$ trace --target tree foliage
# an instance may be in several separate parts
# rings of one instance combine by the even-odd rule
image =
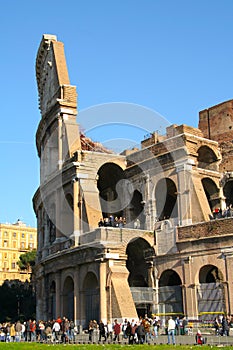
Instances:
[[[26,253],[20,255],[19,260],[17,263],[20,269],[26,271],[24,270],[30,271],[31,268],[35,265],[36,255],[36,249],[34,249]]]

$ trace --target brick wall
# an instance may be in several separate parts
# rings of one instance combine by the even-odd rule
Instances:
[[[193,239],[206,238],[212,238],[218,236],[226,236],[233,235],[233,218],[229,218],[225,219],[222,219],[214,220],[207,222],[199,223],[195,225],[193,225],[182,227],[178,227],[178,242],[181,241]]]

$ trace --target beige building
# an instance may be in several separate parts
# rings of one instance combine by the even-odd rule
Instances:
[[[20,255],[37,248],[37,229],[28,226],[19,220],[14,224],[0,224],[0,285],[6,280],[19,280],[23,282],[30,279],[30,272],[26,271],[20,271],[20,270],[17,264]]]
[[[91,319],[107,321],[115,319],[133,318],[150,313],[156,313],[163,317],[170,315],[185,315],[190,319],[211,318],[220,313],[233,313],[233,226],[232,210],[233,200],[233,173],[232,154],[233,124],[232,101],[228,101],[201,112],[199,128],[182,125],[170,125],[163,136],[153,133],[141,143],[141,149],[136,149],[119,154],[110,153],[98,144],[93,143],[80,134],[77,113],[77,95],[75,86],[70,85],[63,44],[54,35],[44,35],[37,54],[36,70],[41,116],[36,136],[37,149],[40,160],[40,185],[33,198],[34,208],[38,222],[38,252],[36,270],[37,292],[37,319],[47,319],[63,316],[74,319],[76,323],[86,326]],[[99,219],[112,217],[125,218],[125,225],[117,224],[98,227]]]

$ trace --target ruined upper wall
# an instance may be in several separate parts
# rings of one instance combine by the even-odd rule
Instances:
[[[58,105],[58,107],[66,107],[75,111],[77,107],[77,98],[76,87],[70,85],[70,82],[67,68],[64,50],[64,44],[58,41],[55,35],[44,34],[41,41],[36,60],[36,74],[39,97],[39,105],[42,115],[43,116],[47,114],[50,110]]]
[[[204,137],[220,142],[228,141],[233,139],[233,99],[228,101],[224,102],[215,106],[211,107],[199,112],[199,124],[198,126],[200,130],[202,130]]]
[[[219,142],[220,147],[222,156],[222,161],[220,167],[220,172],[225,172],[229,171],[232,172],[233,168],[233,100],[230,100],[217,105],[204,110],[199,112],[199,127],[202,131],[205,137]]]

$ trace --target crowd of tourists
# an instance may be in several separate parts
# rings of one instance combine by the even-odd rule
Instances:
[[[214,321],[215,334],[218,335],[225,336],[229,336],[229,331],[231,327],[232,329],[233,323],[233,317],[226,316],[220,315],[220,316],[215,318]]]
[[[65,317],[61,318],[59,316],[56,320],[48,321],[48,322],[32,320],[31,319],[26,322],[22,322],[18,321],[14,323],[7,322],[0,325],[0,342],[19,342],[23,341],[30,342],[49,342],[47,341],[56,342],[60,342],[65,343],[74,342],[75,338],[75,333],[77,330],[73,321],[74,320],[69,320]]]
[[[113,342],[117,341],[118,342],[122,340],[122,338],[128,341],[129,344],[142,344],[150,340],[152,341],[158,337],[160,329],[161,322],[158,316],[155,316],[152,318],[145,316],[145,318],[141,318],[138,320],[130,320],[125,319],[123,323],[119,323],[116,318],[112,324],[109,320],[105,325],[101,320],[98,324],[94,319],[90,321],[88,330],[89,336],[89,341],[91,342],[94,340],[103,341],[101,340]]]
[[[175,344],[176,340],[176,335],[186,335],[190,334],[190,327],[186,317],[181,318],[177,317],[175,319],[170,316],[164,323],[160,320],[159,316],[153,315],[153,317],[148,317],[146,314],[145,317],[129,320],[125,319],[121,324],[116,318],[113,323],[109,321],[105,323],[101,321],[90,320],[88,327],[83,333],[88,333],[89,342],[117,342],[126,341],[130,344],[140,344],[152,342],[156,340],[160,334],[167,334],[167,344]],[[80,331],[73,321],[65,317],[61,318],[59,317],[55,320],[45,322],[43,321],[29,320],[25,322],[18,321],[14,323],[9,322],[0,324],[0,342],[31,342],[71,343],[75,343],[75,337]],[[226,317],[222,315],[214,320],[215,335],[229,336],[229,330],[233,323],[233,318]],[[204,339],[199,329],[196,335],[196,344],[204,344]]]
[[[122,217],[117,218],[119,217],[116,216],[115,218],[113,215],[111,215],[108,217],[100,218],[99,223],[98,221],[98,226],[101,227],[116,227],[123,228],[126,224],[126,219]]]
[[[227,209],[222,210],[221,208],[215,208],[213,211],[211,219],[217,219],[233,217],[233,210],[232,205],[231,205],[226,208]]]

